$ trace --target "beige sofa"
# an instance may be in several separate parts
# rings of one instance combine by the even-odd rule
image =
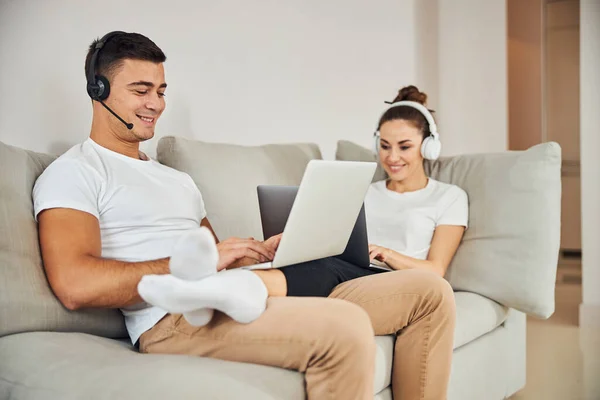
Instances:
[[[127,338],[122,316],[115,310],[67,311],[57,300],[49,287],[42,268],[36,226],[32,213],[31,190],[36,179],[55,157],[0,144],[0,399],[245,399],[304,399],[303,374],[283,369],[186,356],[140,355]],[[545,318],[554,311],[554,284],[559,244],[560,220],[560,149],[556,143],[546,143],[522,152],[451,157],[426,164],[427,171],[436,179],[457,184],[468,192],[470,205],[470,226],[446,276],[456,291],[457,327],[449,399],[504,399],[525,385],[525,313]],[[307,162],[322,155],[315,144],[294,144],[253,147],[206,143],[167,136],[159,142],[157,154],[160,162],[190,174],[204,195],[209,217],[218,235],[223,238],[231,235],[262,237],[255,190],[258,184],[299,184]],[[391,399],[390,380],[394,338],[390,336],[376,337],[377,353],[374,399]],[[341,160],[373,160],[369,150],[341,140],[338,144],[337,158]],[[380,169],[375,179],[385,178]]]

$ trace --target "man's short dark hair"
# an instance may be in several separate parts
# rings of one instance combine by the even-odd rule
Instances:
[[[122,66],[125,59],[142,60],[157,63],[161,63],[166,61],[166,56],[160,48],[151,40],[142,34],[136,33],[122,33],[111,37],[101,49],[96,62],[96,75],[102,75],[111,80],[118,69]],[[86,77],[93,52],[94,53],[96,44],[101,40],[96,38],[91,44],[88,50],[85,62],[85,67]]]

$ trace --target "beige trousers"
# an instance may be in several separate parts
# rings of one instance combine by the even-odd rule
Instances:
[[[455,322],[455,308],[453,291],[445,280],[428,271],[406,270],[372,275],[348,281],[337,286],[328,298],[306,297],[283,297],[269,298],[266,310],[261,317],[249,324],[240,324],[221,313],[216,313],[210,323],[203,327],[193,327],[180,315],[168,315],[140,337],[140,351],[148,353],[186,354],[293,369],[305,373],[307,395],[310,400],[342,399],[373,399],[374,393],[375,335],[396,335],[392,376],[392,387],[394,400],[445,399],[450,372]]]

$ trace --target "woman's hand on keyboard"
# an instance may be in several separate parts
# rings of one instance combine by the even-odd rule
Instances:
[[[370,260],[375,260],[380,261],[385,263],[389,256],[390,250],[386,248],[379,246],[370,244],[369,246]]]

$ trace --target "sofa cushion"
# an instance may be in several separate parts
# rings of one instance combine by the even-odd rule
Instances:
[[[320,150],[316,144],[285,144],[250,147],[237,145],[209,143],[175,137],[163,137],[159,142],[157,150],[157,158],[160,163],[184,172],[190,175],[202,193],[209,219],[218,237],[224,239],[232,236],[262,238],[262,232],[257,195],[257,186],[262,184],[283,185],[299,185],[309,160],[321,158]]]
[[[475,293],[465,292],[455,292],[456,314],[456,324],[454,342],[454,350],[492,331],[503,323],[508,316],[509,309],[493,301]]]
[[[123,342],[77,333],[35,332],[0,338],[0,383],[0,398],[30,399],[37,398],[108,400],[117,398],[134,400],[161,399],[301,399],[305,398],[303,375],[286,369],[231,362],[190,356],[141,354]]]
[[[37,226],[33,216],[32,189],[35,181],[44,169],[53,161],[54,157],[12,147],[0,142],[0,336],[21,332],[46,330],[87,332],[108,337],[123,337],[127,335],[121,313],[117,310],[87,310],[72,312],[63,307],[51,291],[43,269],[39,246]]]
[[[375,336],[376,350],[375,375],[374,380],[374,393],[378,393],[389,386],[391,383],[391,376],[394,352],[395,336],[391,335],[385,336]]]
[[[220,399],[305,399],[304,374],[285,369],[190,356],[175,355],[141,354],[134,350],[128,341],[120,341],[76,333],[36,332],[8,336],[0,339],[0,398],[41,398],[45,396],[67,400],[72,399],[112,399],[116,398],[139,399],[189,399],[193,398]],[[375,392],[379,392],[389,385],[393,341],[391,337],[377,337],[377,366]]]
[[[561,178],[561,147],[556,143],[550,142],[534,146],[526,151],[513,151],[495,154],[478,154],[447,157],[434,161],[425,161],[425,172],[434,179],[459,186],[467,192],[469,200],[469,227],[446,275],[454,290],[474,292],[494,300],[506,306],[543,318],[549,317],[554,312],[554,290],[560,242]],[[363,147],[362,154],[371,152]]]
[[[501,326],[453,351],[452,364],[447,400],[489,400],[512,399],[512,395],[525,386],[526,368],[526,331],[525,327],[526,321],[524,314],[510,308],[507,320]],[[533,396],[534,399],[563,399],[563,397],[539,397]],[[514,397],[529,399],[527,395]],[[543,376],[539,371],[535,371],[536,375]],[[566,397],[572,399],[575,397]]]
[[[469,199],[469,226],[462,243],[448,271],[447,277],[454,289],[475,292],[509,307],[543,318],[549,317],[554,311],[554,292],[560,243],[561,179],[561,147],[556,143],[551,142],[538,145],[524,151],[514,151],[497,154],[468,155],[442,159],[426,163],[426,172],[435,179],[460,186],[467,192]]]
[[[345,161],[355,161],[376,162],[377,160],[376,156],[373,151],[349,141],[341,140],[337,142],[336,156],[336,160]],[[373,178],[373,183],[387,178],[387,174],[379,162]]]

